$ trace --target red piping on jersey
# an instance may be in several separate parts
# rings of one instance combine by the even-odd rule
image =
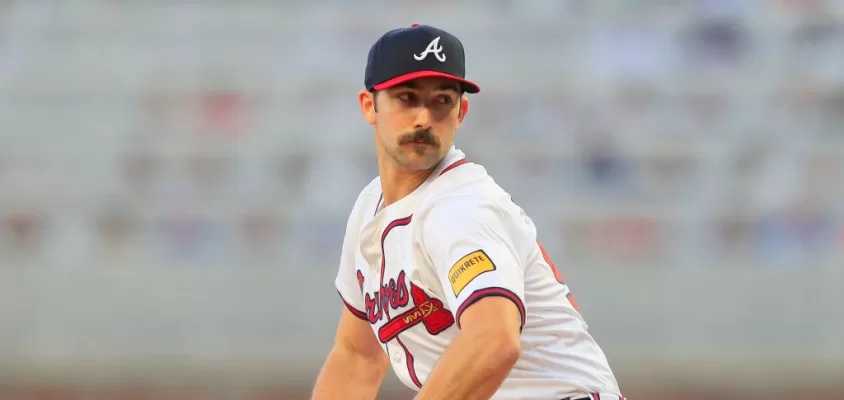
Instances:
[[[595,392],[593,392],[592,395],[594,399],[595,400],[600,400],[600,396],[599,393]]]
[[[399,226],[407,226],[412,220],[413,215],[400,219],[392,221],[385,229],[381,238],[381,249],[382,253],[381,272],[379,287],[383,287],[383,284],[386,261],[384,244],[387,236],[392,229]],[[417,387],[421,388],[422,386],[421,382],[416,375],[414,364],[414,358],[397,335],[396,340],[405,353],[407,366],[410,378]],[[388,323],[391,320],[388,307],[384,307],[384,312]]]
[[[410,216],[390,222],[383,232],[380,243],[381,245],[382,256],[381,269],[380,285],[379,287],[383,286],[383,282],[386,262],[384,243],[387,236],[392,229],[399,226],[405,226],[409,224],[412,220],[412,213]]]
[[[381,269],[381,275],[379,287],[383,287],[383,283],[386,261],[384,250],[384,242],[389,232],[395,227],[408,225],[412,219],[412,215],[402,219],[392,221],[387,227],[381,237],[382,262]],[[398,336],[395,339],[405,352],[407,368],[411,379],[416,386],[421,388],[422,384],[416,374],[414,364],[414,358]],[[468,159],[461,159],[444,169],[440,174],[441,176],[452,169],[469,162]],[[373,216],[377,214],[383,199],[383,192],[377,203]],[[388,309],[384,309],[387,322],[391,320]],[[524,325],[524,307],[521,306],[522,320]],[[518,304],[521,304],[520,299]],[[458,325],[459,327],[459,318]]]
[[[521,318],[521,325],[520,330],[525,324],[525,308],[520,298],[516,294],[509,290],[498,287],[491,287],[487,288],[481,289],[475,291],[461,304],[456,313],[455,318],[458,328],[460,328],[460,318],[463,312],[470,306],[482,298],[490,296],[499,296],[504,297],[514,302],[518,308]]]
[[[439,176],[441,176],[447,172],[459,166],[464,164],[469,163],[469,160],[464,158],[460,160],[453,163],[442,171]]]
[[[377,215],[378,212],[381,204],[383,200],[383,192],[380,196],[375,208],[373,215]]]
[[[411,379],[416,386],[420,388],[423,386],[416,374],[414,364],[414,358],[398,336],[397,335],[396,340],[405,352],[406,356],[406,365]]]
[[[341,299],[349,310],[350,311],[351,311],[353,315],[366,321],[369,322],[369,320],[366,314],[366,313],[360,311],[355,308],[346,301],[338,289],[338,294],[340,295]]]

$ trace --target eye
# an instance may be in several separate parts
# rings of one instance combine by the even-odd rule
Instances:
[[[450,96],[446,95],[440,95],[442,96],[438,96],[437,101],[439,104],[446,105],[451,103],[452,102],[452,98]]]
[[[408,92],[404,92],[397,95],[398,99],[404,102],[410,102],[415,100],[415,95],[412,93]]]

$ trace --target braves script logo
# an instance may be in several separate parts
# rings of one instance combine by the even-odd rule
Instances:
[[[431,335],[436,335],[450,327],[454,322],[454,318],[451,312],[445,308],[441,300],[431,297],[423,290],[410,282],[410,296],[413,300],[414,307],[391,319],[379,329],[379,338],[384,344],[395,338],[401,333],[421,322]],[[382,319],[387,307],[394,309],[405,306],[409,303],[405,272],[401,271],[396,280],[392,279],[381,287],[374,297],[368,292],[365,297],[365,304],[369,321],[373,324]],[[362,287],[364,277],[358,272],[358,279]]]
[[[388,307],[395,309],[408,305],[408,294],[405,282],[405,272],[403,271],[399,274],[397,279],[392,279],[381,287],[378,292],[374,293],[374,298],[370,293],[366,293],[365,298],[365,305],[369,322],[374,324],[382,319],[384,311]],[[359,283],[363,286],[363,275],[358,275]]]
[[[423,52],[418,55],[414,54],[414,59],[418,61],[422,61],[426,58],[428,54],[434,54],[437,60],[441,62],[446,62],[446,55],[442,53],[443,47],[439,45],[440,37],[436,37],[435,39],[431,41]]]

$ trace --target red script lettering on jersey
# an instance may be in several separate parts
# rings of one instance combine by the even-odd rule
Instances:
[[[365,298],[365,305],[368,319],[371,324],[374,324],[383,318],[383,314],[387,307],[394,309],[406,306],[409,300],[408,291],[405,282],[405,272],[401,271],[397,279],[391,279],[380,288],[379,292],[370,293],[366,293]]]

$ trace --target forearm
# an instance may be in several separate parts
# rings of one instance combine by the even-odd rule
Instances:
[[[337,399],[362,400],[375,400],[388,366],[388,361],[385,354],[373,359],[360,356],[351,351],[336,346],[329,355],[317,379],[313,393],[312,400],[333,400]]]
[[[496,392],[518,359],[520,352],[519,346],[506,338],[506,336],[490,332],[473,334],[462,332],[453,341],[440,358],[431,375],[415,400],[454,399],[465,400],[488,399]]]

